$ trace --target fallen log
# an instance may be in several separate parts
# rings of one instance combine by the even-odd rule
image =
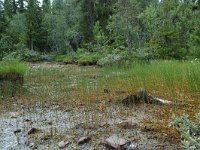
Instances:
[[[140,103],[155,104],[162,104],[160,105],[167,104],[172,104],[172,102],[167,100],[162,99],[155,97],[153,97],[153,96],[149,94],[147,90],[142,88],[143,89],[141,89],[135,94],[134,95],[132,94],[123,99],[122,102],[125,105],[127,105]]]

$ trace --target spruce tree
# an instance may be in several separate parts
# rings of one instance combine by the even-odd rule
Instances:
[[[80,11],[81,15],[80,26],[82,34],[84,38],[85,43],[86,42],[90,42],[93,38],[93,28],[95,24],[96,18],[97,17],[95,13],[95,1],[93,0],[82,0],[81,7],[81,13]]]
[[[23,13],[25,10],[25,4],[24,4],[26,0],[18,0],[17,3],[18,8],[18,12]]]
[[[3,2],[4,1],[0,0],[0,40],[1,38],[1,34],[4,32],[5,28],[5,21],[3,7]]]
[[[26,13],[27,28],[28,30],[29,46],[30,50],[32,50],[38,47],[40,46],[38,45],[37,44],[39,43],[41,30],[42,30],[42,19],[43,17],[41,9],[39,6],[39,2],[36,0],[28,0],[28,3]],[[36,44],[34,47],[34,43]]]
[[[4,14],[6,18],[11,18],[13,13],[12,8],[12,0],[4,0]]]
[[[45,14],[50,12],[51,7],[50,0],[43,0],[42,7],[43,11]]]
[[[17,12],[17,4],[15,0],[12,0],[12,15],[15,15]]]

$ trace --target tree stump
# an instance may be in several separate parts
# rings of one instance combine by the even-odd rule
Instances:
[[[140,103],[155,104],[170,104],[173,102],[166,100],[151,96],[148,92],[147,90],[142,88],[143,89],[140,89],[137,93],[133,95],[133,94],[128,96],[122,100],[122,103],[125,105],[135,104]]]

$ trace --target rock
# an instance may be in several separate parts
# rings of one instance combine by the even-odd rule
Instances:
[[[107,147],[113,148],[117,150],[119,150],[124,149],[122,147],[127,144],[127,141],[124,139],[120,138],[116,135],[115,134],[111,136],[105,140],[105,143]]]
[[[102,127],[109,127],[111,125],[107,122],[101,122],[99,126]]]
[[[117,125],[119,128],[130,129],[136,128],[138,125],[138,124],[133,122],[129,120],[124,120],[126,121],[123,121],[117,124]]]
[[[128,142],[126,148],[128,150],[136,150],[138,146],[137,145],[137,144],[130,142]]]
[[[50,121],[46,121],[46,124],[51,125],[54,123]]]
[[[10,112],[11,119],[12,118],[18,118],[19,114],[20,116],[19,112]]]
[[[32,120],[28,119],[25,119],[24,122],[30,122]]]
[[[34,143],[30,143],[29,146],[31,149],[37,149],[37,145]]]
[[[20,129],[18,129],[14,131],[14,134],[20,133],[22,130]]]
[[[78,144],[82,144],[86,143],[92,139],[89,137],[82,137],[78,140]]]
[[[62,141],[58,143],[59,150],[60,149],[62,149],[66,147],[68,143],[69,145],[69,142],[68,142]]]
[[[36,128],[32,128],[28,131],[28,135],[33,134],[34,134],[40,130]]]

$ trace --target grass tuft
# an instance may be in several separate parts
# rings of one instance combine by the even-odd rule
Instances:
[[[27,67],[24,63],[20,62],[17,60],[11,60],[7,61],[4,61],[0,62],[0,75],[14,74],[23,75],[25,74],[28,68]]]

